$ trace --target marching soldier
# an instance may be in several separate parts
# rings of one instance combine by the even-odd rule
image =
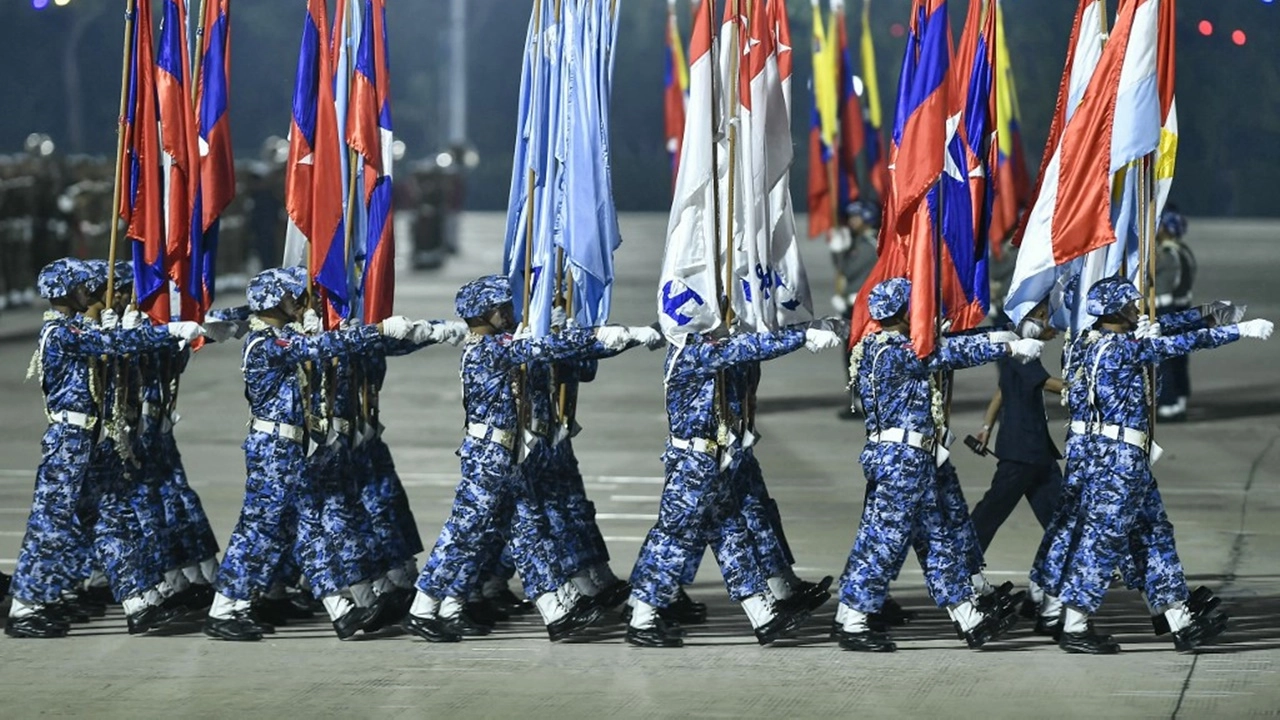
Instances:
[[[1158,317],[1189,310],[1192,306],[1192,293],[1197,268],[1195,256],[1184,239],[1188,222],[1174,207],[1167,207],[1161,214],[1157,236],[1158,243],[1155,270],[1156,310]],[[1159,382],[1157,414],[1161,420],[1176,422],[1185,420],[1190,391],[1189,356],[1182,355],[1163,361],[1159,367]]]

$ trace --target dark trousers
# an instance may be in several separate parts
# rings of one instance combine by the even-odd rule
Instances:
[[[971,518],[976,531],[980,547],[985,552],[998,529],[1017,506],[1021,499],[1025,497],[1042,527],[1047,527],[1053,516],[1061,490],[1062,480],[1061,471],[1057,462],[1029,463],[1003,459],[998,462],[991,486],[971,512]]]

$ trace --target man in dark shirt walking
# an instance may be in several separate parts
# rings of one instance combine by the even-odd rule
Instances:
[[[982,431],[976,436],[982,448],[986,448],[992,429],[999,419],[1000,426],[995,448],[998,464],[989,489],[970,515],[984,554],[997,531],[1022,498],[1026,498],[1042,527],[1046,527],[1052,519],[1061,490],[1062,476],[1058,461],[1062,457],[1050,435],[1044,400],[1044,391],[1061,394],[1063,386],[1061,380],[1050,375],[1039,359],[1024,363],[998,359],[999,386],[987,410]],[[1017,328],[1020,335],[1048,341],[1056,337],[1056,330],[1049,326],[1047,303],[1040,303]],[[1033,586],[1027,602],[1039,602],[1039,589]]]

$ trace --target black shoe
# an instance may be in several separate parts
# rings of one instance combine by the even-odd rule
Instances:
[[[1209,643],[1225,631],[1229,616],[1223,613],[1219,612],[1209,616],[1196,616],[1189,625],[1173,634],[1175,649],[1179,652],[1189,652],[1201,645]]]
[[[886,633],[870,630],[854,633],[846,632],[841,629],[835,632],[839,647],[844,650],[859,652],[880,652],[884,653],[896,651],[896,645]]]
[[[186,608],[168,608],[158,605],[150,605],[127,617],[128,633],[132,635],[144,634],[167,626],[186,612]]]
[[[221,640],[247,642],[262,640],[263,634],[262,629],[253,621],[248,613],[244,611],[232,613],[232,617],[224,619],[218,619],[211,617],[206,619],[203,629],[204,634],[208,637]]]
[[[497,595],[487,598],[511,616],[520,616],[532,613],[535,609],[534,604],[528,600],[522,599],[509,589],[503,589]]]
[[[272,634],[276,633],[276,624],[271,620],[278,620],[279,618],[269,617],[261,612],[256,602],[247,612],[247,618],[258,627],[259,631],[263,634]]]
[[[1193,617],[1201,617],[1210,615],[1220,604],[1221,599],[1215,596],[1211,590],[1203,585],[1193,591],[1186,602],[1186,607]],[[1168,621],[1164,614],[1151,615],[1152,624],[1155,635],[1162,636],[1170,632]]]
[[[793,589],[793,597],[806,612],[811,613],[817,610],[832,598],[832,594],[829,590],[833,582],[832,576],[826,576],[819,582],[799,581]]]
[[[1068,653],[1104,655],[1120,653],[1120,646],[1111,635],[1098,635],[1090,622],[1085,631],[1080,633],[1062,632],[1058,641],[1059,647]]]
[[[612,610],[623,604],[631,594],[631,586],[629,582],[619,579],[595,596],[596,601],[604,610]]]
[[[653,624],[643,628],[638,628],[628,625],[626,636],[626,642],[631,645],[639,647],[666,648],[678,648],[683,646],[683,631],[676,625],[669,624],[659,615],[654,618]]]
[[[506,611],[486,598],[466,603],[463,611],[478,624],[492,628],[501,622],[507,622],[510,618]]]
[[[305,612],[310,614],[305,617],[309,618],[314,617],[316,613],[324,612],[323,604],[308,593],[300,591],[289,593],[288,599],[292,607],[290,612],[300,613]]]
[[[48,613],[44,608],[31,614],[18,618],[9,617],[5,627],[5,634],[11,637],[18,638],[48,639],[65,637],[69,631],[69,625],[57,617]]]
[[[876,623],[883,627],[901,627],[916,619],[917,615],[915,611],[905,609],[893,597],[886,597],[879,612],[868,614],[869,623]]]
[[[1038,617],[1039,604],[1029,597],[1022,599],[1019,609],[1019,616],[1024,619],[1033,620]]]
[[[377,618],[378,608],[370,605],[370,607],[354,607],[337,619],[332,621],[332,626],[339,639],[345,640],[353,636],[360,631],[367,631],[373,625]]]
[[[965,641],[969,649],[977,649],[996,638],[1000,634],[998,621],[988,615],[974,627],[968,630],[962,630],[958,622],[953,622],[953,626],[959,638]]]
[[[681,589],[678,594],[676,600],[669,606],[658,611],[665,621],[682,625],[695,625],[705,623],[707,618],[707,606],[703,603],[695,602]]]
[[[462,636],[449,630],[441,620],[437,617],[424,618],[410,614],[400,625],[406,631],[429,642],[439,643],[461,642]]]
[[[980,595],[975,603],[979,610],[989,615],[1000,617],[1020,614],[1018,606],[1026,601],[1026,591],[1013,592],[1014,586],[1012,582],[1006,582],[995,588],[993,593]]]
[[[63,602],[70,606],[74,607],[76,610],[93,618],[105,617],[107,607],[105,603],[102,603],[90,598],[83,590],[75,590],[63,593]],[[0,598],[4,593],[0,590]]]
[[[584,596],[578,600],[565,616],[547,625],[547,629],[550,640],[554,642],[564,639],[584,629],[594,623],[601,617],[603,610],[592,598]]]
[[[7,595],[12,581],[12,577],[0,571],[0,599]]]
[[[482,623],[470,615],[465,608],[454,616],[441,618],[447,630],[454,634],[465,637],[476,637],[489,635],[493,629],[492,625]]]
[[[1033,634],[1041,636],[1047,636],[1052,638],[1057,643],[1060,639],[1062,634],[1063,620],[1061,615],[1055,616],[1049,616],[1037,615],[1035,624],[1033,630]]]
[[[91,619],[89,613],[77,605],[72,604],[65,601],[59,601],[45,606],[44,610],[52,617],[59,619],[68,625],[89,623]]]
[[[99,604],[105,606],[119,605],[112,592],[108,586],[89,586],[80,594],[84,599],[95,604]]]
[[[175,609],[184,608],[186,613],[206,613],[211,606],[215,591],[209,585],[192,585],[187,588],[165,599],[162,603],[162,607]]]
[[[779,602],[775,607],[776,615],[774,619],[754,631],[758,642],[761,646],[770,644],[775,641],[796,631],[809,616],[808,612],[802,608],[788,607]]]

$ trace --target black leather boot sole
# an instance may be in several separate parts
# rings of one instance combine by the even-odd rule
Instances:
[[[669,624],[659,616],[651,626],[643,628],[627,627],[626,642],[631,645],[639,647],[660,648],[679,648],[683,646],[684,631],[677,625]]]
[[[203,628],[204,635],[219,640],[243,642],[261,641],[263,635],[260,628],[244,613],[239,613],[230,618],[223,619],[207,618]]]
[[[135,635],[144,634],[164,628],[186,613],[186,609],[182,607],[176,608],[169,608],[153,605],[126,617],[129,635]]]
[[[1228,615],[1219,612],[1209,616],[1197,616],[1189,626],[1173,633],[1173,637],[1175,648],[1178,652],[1192,652],[1199,646],[1210,643],[1225,631],[1228,621]]]
[[[846,632],[839,629],[835,634],[840,648],[847,651],[862,652],[872,652],[887,653],[896,651],[896,645],[887,634],[871,630],[855,633]]]
[[[378,608],[372,606],[368,607],[354,607],[338,619],[332,621],[332,626],[339,639],[344,640],[351,638],[358,632],[367,630],[376,620]]]
[[[492,625],[482,623],[470,615],[468,611],[464,608],[458,615],[441,619],[449,632],[465,637],[477,637],[489,635],[493,629]]]
[[[567,638],[595,623],[603,615],[603,610],[591,597],[581,597],[565,616],[547,625],[549,639],[554,642]]]
[[[1077,633],[1062,632],[1058,642],[1060,648],[1066,652],[1076,654],[1106,655],[1119,653],[1121,648],[1111,635],[1098,635],[1091,628],[1085,632]]]
[[[407,632],[429,642],[438,643],[450,643],[462,641],[462,636],[448,630],[444,623],[438,617],[424,618],[416,616],[410,614],[400,625]]]
[[[5,627],[5,633],[8,637],[34,639],[51,639],[65,637],[69,631],[69,625],[57,618],[42,610],[29,615],[18,618],[9,617]]]

